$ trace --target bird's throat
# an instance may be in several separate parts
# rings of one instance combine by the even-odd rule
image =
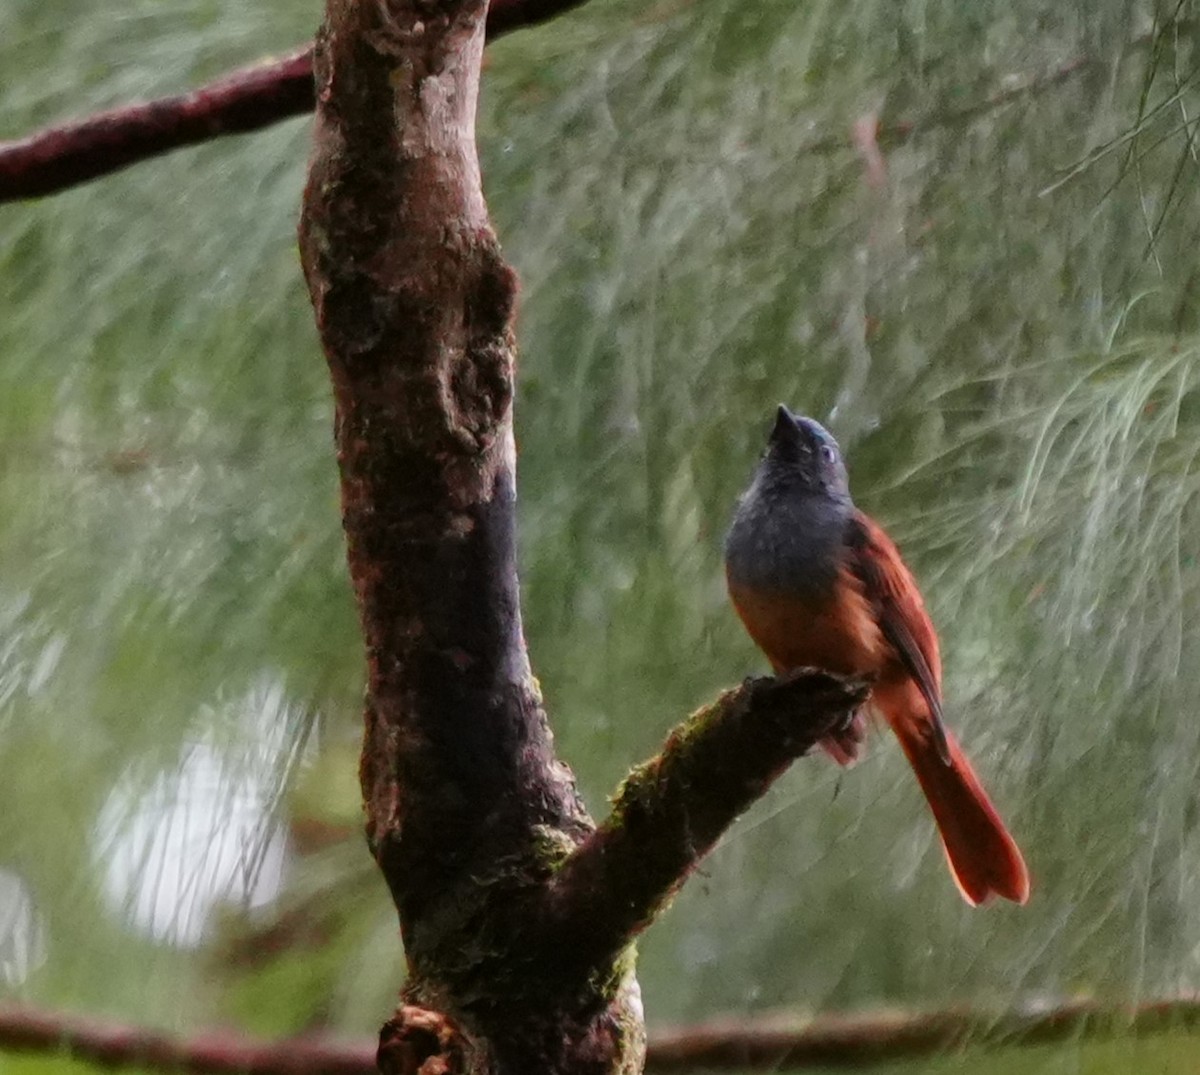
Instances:
[[[853,505],[816,492],[772,489],[755,481],[739,505],[725,543],[726,572],[731,584],[811,601],[818,601],[832,592],[847,557],[846,533]]]

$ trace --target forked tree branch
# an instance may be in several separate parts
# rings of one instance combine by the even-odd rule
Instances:
[[[964,1009],[805,1019],[783,1015],[719,1020],[651,1032],[645,1070],[654,1072],[844,1069],[867,1069],[874,1064],[933,1057],[947,1051],[971,1047],[1020,1047],[1188,1032],[1200,1025],[1200,998],[1177,997],[1128,1006],[1085,1000],[1004,1012]],[[0,1008],[0,1052],[64,1056],[105,1069],[133,1067],[195,1075],[372,1075],[375,1070],[375,1042],[343,1042],[307,1037],[262,1042],[221,1030],[182,1040],[138,1027],[27,1007]]]
[[[515,276],[501,258],[483,200],[473,132],[486,0],[330,0],[314,56],[319,102],[300,229],[300,254],[333,384],[344,526],[368,659],[366,729],[361,770],[369,842],[398,910],[410,970],[401,1006],[382,1034],[379,1063],[386,1072],[416,1070],[434,1049],[443,1068],[473,1075],[632,1075],[642,1066],[644,1029],[630,943],[726,828],[786,766],[861,704],[866,691],[819,673],[748,682],[685,722],[656,759],[628,779],[611,818],[596,832],[576,794],[572,774],[556,758],[522,635],[515,555],[515,453],[512,431]]]
[[[44,129],[25,138],[0,143],[0,203],[43,196],[76,186],[161,154],[228,135],[247,133],[314,110],[312,46],[308,45],[285,55],[242,68],[188,93],[122,106]],[[580,5],[586,0],[492,0],[487,18],[488,41],[513,30],[543,22]]]

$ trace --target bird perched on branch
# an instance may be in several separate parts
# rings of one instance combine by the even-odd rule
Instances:
[[[846,470],[836,441],[817,421],[795,415],[781,404],[765,453],[738,505],[725,545],[726,576],[732,603],[753,640],[764,651],[777,675],[810,666],[846,676],[867,676],[873,680],[872,701],[897,736],[932,811],[955,882],[967,902],[975,906],[994,894],[1023,904],[1029,896],[1029,877],[1023,858],[959,746],[943,723],[938,639],[915,582],[893,542],[878,524],[856,508],[850,495]],[[858,754],[866,727],[860,713],[845,730],[822,741],[822,746],[841,764],[850,764]]]

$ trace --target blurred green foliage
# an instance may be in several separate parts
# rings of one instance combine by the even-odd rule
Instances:
[[[846,449],[859,502],[887,524],[917,571],[943,638],[951,718],[1027,852],[1036,886],[1028,908],[966,909],[952,888],[916,787],[887,736],[848,774],[815,759],[796,766],[729,836],[643,945],[641,977],[652,1022],[785,1005],[811,1011],[1087,994],[1129,999],[1200,985],[1199,674],[1200,305],[1196,21],[1191,5],[979,0],[973,4],[595,0],[579,12],[491,48],[479,123],[485,182],[499,234],[523,279],[518,425],[526,628],[559,741],[596,813],[628,766],[653,751],[673,721],[762,663],[725,606],[720,536],[780,399],[829,423]],[[266,1034],[317,1025],[369,1032],[390,1008],[401,973],[390,907],[359,840],[354,758],[363,665],[341,550],[328,388],[293,245],[310,123],[302,121],[169,156],[50,200],[0,207],[0,861],[18,915],[0,946],[0,989],[18,998],[181,1028],[227,1019]],[[0,138],[121,101],[180,89],[308,36],[319,12],[279,2],[6,0],[0,9]],[[1170,1041],[1027,1051],[999,1072],[1185,1071]],[[877,114],[888,183],[874,188],[850,131]]]

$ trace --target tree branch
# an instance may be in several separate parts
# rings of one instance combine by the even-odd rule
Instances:
[[[1137,1005],[1112,1004],[1090,999],[1071,1001],[1050,1007],[1038,1004],[1002,1012],[965,1008],[801,1019],[786,1016],[751,1019],[721,1019],[695,1026],[660,1030],[653,1038],[646,1069],[660,1072],[709,1070],[864,1069],[877,1064],[932,1057],[968,1047],[1010,1048],[1178,1032],[1200,1026],[1200,999],[1191,996],[1152,1001]]]
[[[570,778],[554,763],[548,730],[524,650],[515,572],[514,453],[511,426],[515,277],[502,261],[485,212],[473,137],[484,0],[332,1],[315,57],[322,96],[300,231],[302,259],[334,385],[337,440],[348,556],[368,652],[368,708],[362,774],[370,840],[406,926],[413,927],[436,901],[504,856],[526,853],[539,824],[578,833],[587,823]],[[422,938],[410,936],[410,958],[422,959]]]
[[[880,1063],[917,1059],[967,1047],[1021,1047],[1191,1031],[1200,1025],[1200,997],[1163,998],[1138,1005],[1107,1004],[1090,999],[998,1012],[966,1008],[806,1019],[783,1015],[716,1019],[691,1026],[664,1028],[650,1034],[646,1071],[857,1069]],[[106,1069],[134,1067],[201,1075],[372,1075],[376,1070],[376,1045],[370,1041],[345,1042],[303,1037],[266,1042],[220,1030],[181,1040],[137,1027],[26,1007],[0,1007],[0,1051],[65,1056]]]
[[[124,106],[45,129],[20,140],[0,142],[0,202],[43,196],[75,186],[177,148],[202,143],[224,135],[250,132],[313,109],[311,47],[240,69],[190,93]]]
[[[787,767],[864,703],[868,687],[811,670],[784,679],[752,678],[693,715],[672,732],[659,755],[633,771],[616,794],[611,815],[560,867],[549,886],[544,921],[545,936],[561,955],[589,966],[611,959],[652,921],[733,821],[753,803]]]
[[[333,384],[344,528],[368,660],[366,727],[361,770],[368,839],[398,909],[409,969],[402,1010],[432,1010],[454,1034],[456,1065],[469,1072],[613,1075],[639,1067],[645,1040],[632,964],[609,968],[596,979],[551,979],[533,955],[540,924],[529,909],[560,856],[592,830],[568,769],[557,762],[521,630],[515,554],[515,452],[512,429],[515,276],[501,258],[483,200],[473,132],[487,0],[330,0],[314,54],[318,99],[314,144],[300,227],[301,258]],[[399,1015],[385,1032],[384,1066],[402,1070],[416,1046],[435,1047],[429,1034],[409,1027]]]
[[[25,138],[0,143],[0,203],[45,196],[115,172],[149,158],[226,135],[246,133],[313,110],[314,102],[311,44],[287,54],[240,69],[189,93],[123,106],[42,130]],[[514,30],[542,22],[581,5],[586,0],[492,0],[487,16],[488,41]]]
[[[0,1049],[10,1053],[40,1053],[69,1057],[106,1069],[134,1067],[199,1075],[298,1075],[304,1073],[327,1075],[372,1075],[375,1071],[375,1045],[368,1042],[338,1042],[308,1038],[268,1042],[251,1040],[225,1031],[213,1031],[182,1040],[134,1026],[85,1018],[64,1013],[26,1007],[0,1007]]]
[[[729,824],[792,762],[864,702],[866,687],[812,672],[782,680],[750,680],[679,726],[657,758],[630,774],[605,825],[595,831],[566,768],[557,761],[522,636],[515,556],[515,452],[512,430],[516,277],[501,258],[483,200],[473,129],[488,0],[331,0],[312,55],[317,104],[314,143],[299,233],[301,259],[331,377],[348,559],[367,652],[367,698],[361,774],[369,843],[397,906],[409,967],[402,1004],[385,1030],[378,1059],[386,1071],[416,1071],[433,1055],[457,1074],[627,1075],[641,1067],[645,1034],[629,943],[655,916]],[[217,117],[244,130],[261,120],[250,85],[281,86],[263,68],[175,102],[192,134]],[[577,0],[500,0],[491,8],[495,27],[546,17]],[[118,138],[100,139],[111,162],[131,159]],[[163,129],[154,106],[145,106],[143,132]],[[287,59],[294,73],[307,62],[301,52]]]
[[[696,715],[672,736],[661,755],[627,779],[611,819],[595,834],[567,769],[557,762],[523,642],[515,559],[515,452],[512,433],[514,275],[501,259],[483,201],[473,132],[485,0],[330,0],[315,54],[319,106],[300,228],[301,257],[334,387],[336,435],[349,563],[368,655],[366,730],[361,770],[369,842],[397,905],[409,966],[402,1011],[429,1010],[455,1041],[453,1066],[468,1072],[615,1075],[637,1071],[645,1048],[641,1007],[629,945],[726,827],[785,767],[863,701],[866,692],[822,674],[749,682]],[[400,1065],[440,1039],[399,1016],[385,1033],[386,1056]]]

